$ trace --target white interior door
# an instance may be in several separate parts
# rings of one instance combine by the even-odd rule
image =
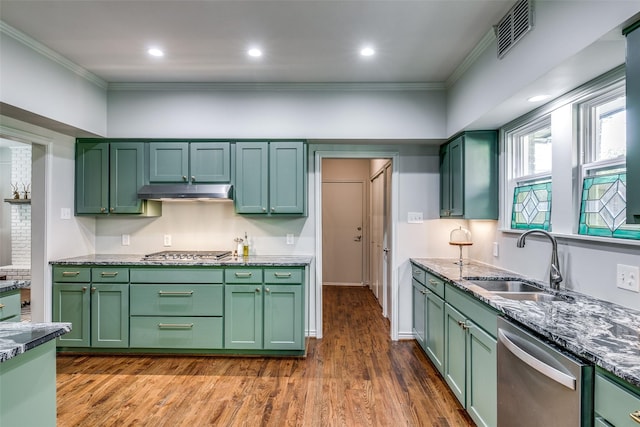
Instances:
[[[322,250],[323,264],[322,270],[323,284],[363,285],[363,240],[364,182],[323,182],[322,193],[322,210],[323,244]]]
[[[371,186],[371,237],[371,289],[381,305],[381,301],[383,297],[382,289],[383,275],[383,246],[384,232],[383,228],[384,212],[384,188],[385,182],[383,174],[379,174],[372,179]]]
[[[388,318],[391,312],[392,288],[392,255],[391,251],[392,235],[392,218],[391,205],[392,171],[391,162],[385,167],[384,176],[385,184],[384,197],[383,243],[383,295],[383,315]]]

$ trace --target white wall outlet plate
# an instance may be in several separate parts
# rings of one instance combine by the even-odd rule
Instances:
[[[121,238],[121,242],[122,246],[129,246],[130,244],[130,235],[128,234],[122,234]]]
[[[640,268],[636,266],[631,266],[619,264],[617,265],[616,286],[619,288],[635,292],[640,292],[640,283],[639,279],[640,273]]]
[[[410,223],[423,223],[423,213],[421,212],[408,212],[408,218],[407,222]]]
[[[294,235],[292,234],[286,234],[286,244],[289,245],[293,245],[294,243]]]
[[[71,218],[71,212],[70,208],[61,208],[60,214],[60,218],[64,220],[67,220]]]
[[[165,247],[168,247],[172,245],[172,236],[169,234],[165,234],[164,236],[163,243]]]
[[[498,242],[493,242],[493,248],[492,253],[494,257],[498,257],[499,255],[499,246]]]

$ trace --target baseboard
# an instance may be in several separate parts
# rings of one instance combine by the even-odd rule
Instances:
[[[353,286],[361,287],[366,286],[362,283],[357,283],[337,282],[323,282],[323,286],[342,286],[355,287]]]
[[[415,339],[415,338],[412,332],[399,332],[398,336],[398,340],[411,340]]]

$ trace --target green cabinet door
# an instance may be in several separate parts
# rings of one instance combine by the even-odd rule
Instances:
[[[93,284],[91,288],[91,347],[106,347],[125,348],[129,347],[129,284]]]
[[[269,147],[269,209],[271,214],[304,214],[305,179],[304,143],[300,142],[270,142]]]
[[[450,144],[445,144],[440,147],[439,154],[440,186],[440,217],[446,217],[450,215],[451,199],[451,180],[450,157]]]
[[[414,279],[412,279],[413,299],[413,334],[415,339],[422,348],[426,350],[426,291],[427,293],[426,287]]]
[[[76,214],[104,214],[108,213],[109,201],[109,144],[102,142],[80,142],[76,144],[76,155],[75,208]]]
[[[68,333],[61,336],[57,340],[59,346],[80,347],[90,347],[90,295],[88,283],[76,284],[54,283],[53,288],[53,322],[70,322],[72,325],[72,330]]]
[[[444,334],[445,304],[443,299],[429,291],[426,296],[425,303],[426,337],[425,350],[432,362],[442,375],[444,372],[444,352],[445,345]]]
[[[189,176],[189,142],[151,142],[149,145],[149,183],[188,182]]]
[[[466,352],[467,363],[466,406],[467,411],[477,426],[493,427],[497,425],[497,367],[496,340],[472,322],[467,321],[468,330]]]
[[[264,285],[264,349],[271,350],[299,350],[304,349],[303,314],[302,285],[277,285]]]
[[[190,143],[190,179],[192,183],[223,183],[230,182],[230,178],[231,174],[230,169],[230,144],[227,142],[201,142],[193,143]]]
[[[237,213],[254,214],[260,214],[267,213],[268,203],[268,184],[269,180],[268,161],[268,144],[264,142],[238,142],[236,146],[235,206]]]
[[[144,185],[144,143],[140,142],[131,142],[129,143],[115,143],[110,145],[110,178],[109,211],[112,213],[129,213],[138,214],[143,212],[143,204],[142,200],[138,199],[137,192],[140,187]]]
[[[465,324],[466,318],[458,311],[448,304],[445,304],[445,361],[444,365],[445,371],[444,377],[451,390],[460,403],[464,406],[466,401],[466,335]]]
[[[226,349],[263,349],[263,297],[261,284],[251,284],[247,285],[236,284],[225,286],[224,332],[224,341]]]
[[[464,166],[463,153],[463,137],[459,137],[449,144],[449,152],[450,184],[450,198],[449,216],[459,217],[464,215],[464,179],[463,170]]]

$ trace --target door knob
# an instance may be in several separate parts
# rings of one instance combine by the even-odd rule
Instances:
[[[362,237],[360,234],[359,236],[355,236],[354,239],[354,241],[359,242],[360,242]]]

